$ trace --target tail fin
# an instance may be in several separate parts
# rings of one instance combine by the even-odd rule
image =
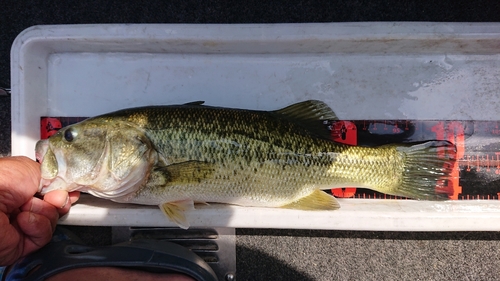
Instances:
[[[402,196],[415,199],[428,200],[444,200],[448,199],[451,192],[448,187],[447,181],[451,179],[451,173],[455,163],[456,157],[456,148],[452,143],[445,141],[428,141],[430,142],[421,143],[410,146],[401,146],[396,149],[405,154],[405,164],[402,182],[399,188],[395,191],[393,195]]]

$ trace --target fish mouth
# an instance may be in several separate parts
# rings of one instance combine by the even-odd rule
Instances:
[[[51,147],[48,138],[44,140],[39,140],[36,144],[35,149],[35,153],[36,159],[41,165],[41,178],[38,189],[38,194],[44,195],[52,191],[57,190],[65,190],[69,192],[79,190],[84,190],[85,186],[82,186],[76,183],[68,182],[65,176],[66,171],[65,162],[62,156],[54,153]],[[44,173],[44,164],[52,164],[56,166],[56,172],[52,173],[45,171]]]
[[[38,192],[42,195],[44,195],[49,192],[56,190],[66,190],[69,192],[76,190],[78,190],[78,188],[72,187],[70,187],[64,179],[60,177],[57,177],[53,179],[46,179],[42,178],[40,182],[39,188]]]
[[[48,140],[39,140],[36,144],[35,149],[35,153],[36,161],[41,164],[42,164],[45,155],[46,155],[48,148]],[[42,177],[38,188],[38,192],[42,195],[46,193],[46,189],[45,191],[44,188],[48,187],[54,179],[50,180]]]
[[[38,192],[42,195],[54,190],[64,189],[67,185],[66,181],[62,178],[54,174],[53,177],[47,177],[46,174],[44,178],[43,167],[42,169],[42,175],[38,189]],[[40,140],[36,143],[35,150],[35,155],[37,162],[43,166],[44,159],[45,159],[50,148],[49,145],[49,139]]]
[[[38,192],[42,195],[44,195],[49,192],[53,190],[55,190],[55,188],[52,188],[50,187],[51,185],[54,181],[53,179],[51,180],[42,178],[40,182],[39,189],[38,187]]]
[[[49,146],[48,139],[44,140],[40,140],[36,143],[35,152],[36,160],[41,164],[43,161],[43,159],[47,152]]]

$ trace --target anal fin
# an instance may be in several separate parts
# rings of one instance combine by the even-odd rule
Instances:
[[[185,211],[194,210],[194,202],[190,199],[186,199],[186,200],[171,202],[164,203],[159,205],[160,210],[172,221],[176,223],[180,228],[187,229],[191,226],[190,225],[185,216]]]
[[[335,210],[340,208],[338,201],[333,196],[326,193],[320,190],[315,190],[309,195],[291,203],[280,207],[280,208],[303,210]]]

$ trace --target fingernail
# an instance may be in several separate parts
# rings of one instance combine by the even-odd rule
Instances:
[[[62,207],[59,208],[63,209],[70,201],[69,194],[66,198],[66,200]]]
[[[36,219],[34,213],[30,212],[29,212],[29,217],[28,222],[30,223],[34,223]]]

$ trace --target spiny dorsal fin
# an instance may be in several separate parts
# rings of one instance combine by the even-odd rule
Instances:
[[[195,102],[191,102],[183,104],[183,105],[190,106],[199,106],[204,104],[206,102],[204,101],[193,101]]]
[[[330,131],[326,129],[321,121],[334,120],[338,120],[338,118],[331,108],[322,101],[314,100],[307,100],[309,101],[300,102],[272,112],[275,113],[287,118],[287,119],[300,125],[312,133],[326,139],[331,140]]]

